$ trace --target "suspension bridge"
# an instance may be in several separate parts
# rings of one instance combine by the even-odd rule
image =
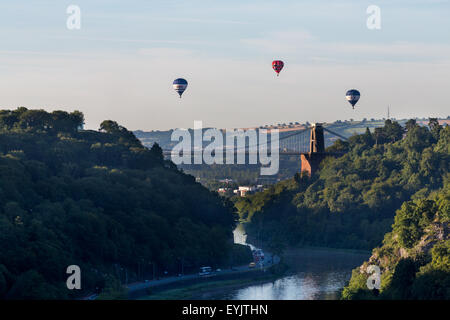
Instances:
[[[347,140],[347,137],[344,136],[335,132],[321,124],[315,124],[308,128],[287,132],[279,132],[279,155],[299,155],[310,152],[322,152],[318,150],[314,151],[311,146],[313,142],[318,139],[314,137],[323,136],[324,148],[325,148],[332,144],[336,138]],[[236,153],[247,153],[258,152],[260,144],[247,145],[244,147],[228,146],[224,145],[224,152],[229,151],[233,151]],[[196,149],[192,148],[188,153],[194,154],[203,152],[205,148]],[[171,155],[174,151],[171,149],[164,149],[163,154],[167,156]],[[270,149],[270,139],[267,143],[267,149]],[[270,135],[270,128],[268,131]],[[317,132],[323,130],[323,132]],[[182,151],[186,153],[186,150]]]
[[[310,175],[314,172],[323,158],[329,155],[334,156],[338,154],[325,153],[325,148],[332,144],[336,138],[347,140],[347,137],[335,132],[331,129],[319,123],[317,123],[308,128],[287,132],[280,132],[278,142],[279,147],[278,152],[279,156],[301,156],[301,171],[307,171]],[[267,143],[246,144],[242,147],[236,147],[233,140],[233,146],[224,146],[223,151],[224,155],[231,152],[235,155],[243,154],[248,155],[260,153],[262,149],[269,154],[271,154],[270,138]],[[175,150],[163,150],[164,156],[173,156],[174,153],[183,156],[186,151],[191,157],[197,154],[203,155],[205,148],[201,147],[199,148],[192,148],[189,150],[173,151]],[[212,155],[216,152],[212,151]]]

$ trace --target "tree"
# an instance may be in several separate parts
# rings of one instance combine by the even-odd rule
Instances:
[[[445,272],[450,272],[450,240],[446,240],[445,242],[439,243],[433,247],[432,252],[432,264],[435,270],[436,269],[441,270]]]
[[[42,299],[56,299],[60,294],[55,287],[49,284],[42,275],[35,270],[29,270],[29,271],[22,273],[16,280],[10,291],[7,293],[6,298],[9,299],[31,300]]]
[[[84,114],[79,111],[75,111],[70,114],[64,111],[57,110],[51,113],[51,119],[52,117],[51,126],[54,132],[65,132],[74,133],[83,126],[84,122]]]
[[[411,248],[418,240],[422,236],[423,232],[419,225],[421,214],[420,209],[417,202],[408,202],[403,204],[401,208],[397,213],[395,217],[395,222],[393,226],[393,230],[398,234],[399,239],[399,243],[402,247],[407,248]]]
[[[117,122],[110,120],[104,120],[100,125],[99,131],[100,130],[111,134],[120,132],[121,128],[118,124]]]
[[[395,267],[394,273],[388,289],[383,292],[383,296],[388,297],[391,299],[402,300],[409,299],[411,296],[411,287],[414,282],[416,276],[417,268],[416,264],[413,259],[409,258],[404,258],[406,259],[401,259]]]
[[[385,139],[385,134],[383,130],[384,129],[379,127],[374,129],[375,141],[376,145],[384,143]]]
[[[407,133],[405,140],[406,146],[407,144],[408,149],[413,150],[418,152],[422,152],[426,148],[430,146],[435,142],[432,135],[428,129],[420,126],[416,126],[411,128]]]
[[[36,131],[39,130],[44,130],[48,128],[50,121],[50,115],[46,111],[42,110],[28,110],[20,114],[19,119],[19,126],[24,129],[28,129]]]
[[[155,142],[152,146],[150,150],[150,151],[154,158],[160,161],[163,161],[164,157],[163,155],[163,151],[159,144]]]
[[[332,152],[341,153],[345,153],[349,151],[349,143],[340,139],[337,139],[334,144],[326,149],[326,152],[334,153]]]
[[[0,127],[10,130],[19,120],[18,116],[16,113],[12,112],[9,110],[1,110],[0,113]]]
[[[442,125],[441,127],[437,118],[429,118],[429,123],[428,125],[431,131],[431,133],[436,141],[439,139],[440,132],[442,128]]]
[[[374,142],[374,140],[370,131],[368,127],[366,127],[366,130],[362,138],[364,142],[367,146],[372,146]]]
[[[70,113],[69,117],[71,120],[74,128],[75,127],[77,129],[82,129],[84,124],[84,114],[81,112],[77,110],[76,110],[71,113]]]
[[[385,125],[383,129],[386,139],[391,142],[394,142],[402,139],[404,131],[404,129],[400,126],[401,125],[397,122],[389,119],[385,121]]]
[[[285,241],[279,233],[276,233],[271,239],[268,244],[268,249],[274,256],[278,256],[281,259],[284,252],[286,248],[286,243]]]
[[[408,132],[414,128],[418,126],[416,120],[414,119],[409,119],[405,124],[405,128],[407,132]]]

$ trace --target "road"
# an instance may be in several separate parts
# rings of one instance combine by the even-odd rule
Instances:
[[[218,272],[214,272],[210,275],[205,276],[201,276],[196,273],[179,276],[165,277],[159,280],[155,280],[132,283],[127,285],[129,293],[165,284],[169,284],[181,281],[193,279],[204,278],[213,278],[219,275],[230,274],[244,272],[266,268],[272,265],[272,255],[266,252],[264,262],[261,266],[259,263],[256,267],[251,268],[247,265],[238,266],[231,269],[223,269]],[[279,262],[279,257],[275,256],[273,260],[273,263],[276,264]]]
[[[205,276],[201,276],[197,273],[193,274],[189,274],[178,276],[172,276],[160,278],[159,280],[148,280],[140,282],[131,283],[126,286],[129,293],[144,290],[148,288],[169,284],[192,279],[207,278],[213,278],[220,275],[229,274],[234,274],[244,272],[251,272],[251,271],[269,267],[272,265],[272,255],[269,253],[265,253],[265,257],[263,263],[261,264],[258,263],[255,267],[251,268],[247,265],[238,266],[231,269],[223,269],[220,271],[216,271],[209,275]],[[91,294],[83,298],[83,300],[95,300],[99,294]],[[279,257],[274,255],[273,260],[273,264],[279,263]]]

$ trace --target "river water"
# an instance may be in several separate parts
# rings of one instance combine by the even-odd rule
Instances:
[[[291,270],[289,274],[273,281],[261,284],[251,285],[244,287],[226,290],[215,296],[211,299],[238,300],[305,300],[328,299],[339,299],[339,292],[345,285],[350,278],[352,269],[360,265],[369,258],[370,253],[358,253],[329,249],[296,249],[294,250],[288,250],[283,256],[284,260],[289,266]],[[236,229],[234,233],[236,243],[245,244],[246,239],[245,232],[241,224]]]

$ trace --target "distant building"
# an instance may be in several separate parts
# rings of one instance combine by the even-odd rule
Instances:
[[[259,185],[255,186],[239,186],[237,190],[236,188],[233,192],[233,193],[242,197],[244,197],[249,194],[254,194],[252,193],[258,192],[263,190],[263,185]]]
[[[248,194],[254,193],[255,189],[253,186],[239,186],[238,190],[241,197],[244,197]]]
[[[219,188],[217,191],[219,195],[223,196],[227,195],[231,195],[231,193],[232,189],[230,188]]]

